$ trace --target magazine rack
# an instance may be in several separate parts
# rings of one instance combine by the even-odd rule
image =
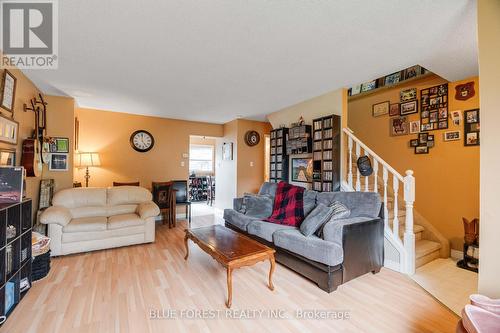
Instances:
[[[32,249],[31,245],[32,235],[32,203],[31,199],[26,199],[18,203],[0,203],[0,316],[8,317],[30,288],[32,283],[31,271],[32,267]],[[2,317],[0,323],[4,321]]]

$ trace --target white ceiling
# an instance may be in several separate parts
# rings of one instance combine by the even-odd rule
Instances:
[[[122,112],[219,123],[237,118],[264,119],[266,114],[315,96],[387,74],[418,63],[449,80],[457,80],[478,74],[476,28],[476,2],[467,0],[442,0],[438,1],[388,0],[341,1],[337,0],[142,0],[59,0],[59,70],[34,70],[25,72],[45,93],[74,96],[80,106]]]

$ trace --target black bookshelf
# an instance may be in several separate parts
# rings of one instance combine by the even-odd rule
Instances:
[[[32,284],[32,203],[31,199],[26,199],[19,203],[0,203],[0,316],[4,316],[8,317],[30,288]]]
[[[270,182],[274,182],[277,183],[281,181],[288,181],[289,165],[287,150],[286,146],[289,130],[288,128],[280,128],[271,131],[270,136]]]
[[[311,125],[300,125],[290,128],[288,134],[288,138],[286,142],[286,150],[288,155],[301,154],[312,153]]]
[[[313,190],[324,192],[340,191],[340,116],[333,115],[319,118],[313,120],[313,172]]]

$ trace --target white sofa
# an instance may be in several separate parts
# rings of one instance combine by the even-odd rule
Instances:
[[[46,209],[40,217],[41,223],[48,224],[48,235],[51,239],[50,247],[52,256],[56,256],[144,243],[155,242],[155,218],[160,212],[158,206],[152,202],[152,194],[144,188],[133,186],[121,186],[106,188],[76,188],[61,190],[55,194],[52,202],[53,206]]]

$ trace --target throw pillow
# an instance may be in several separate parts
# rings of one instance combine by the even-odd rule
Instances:
[[[300,230],[303,235],[307,237],[313,234],[324,224],[329,221],[331,217],[334,212],[334,207],[329,207],[320,203],[309,213],[309,214],[300,225]]]
[[[320,226],[317,230],[316,235],[321,238],[323,237],[323,228],[328,222],[337,220],[349,217],[351,213],[350,209],[339,201],[334,201],[329,207],[333,209],[333,212],[329,220],[328,220]]]
[[[304,216],[307,217],[311,211],[315,208],[316,204],[316,197],[318,192],[311,190],[305,190],[304,193],[304,205],[303,203]]]
[[[244,197],[245,207],[245,215],[258,218],[266,218],[272,215],[274,201],[272,197],[267,195],[247,195]]]

